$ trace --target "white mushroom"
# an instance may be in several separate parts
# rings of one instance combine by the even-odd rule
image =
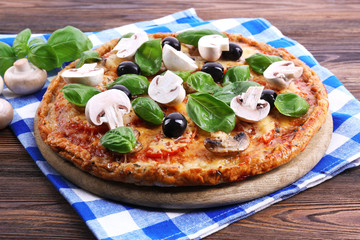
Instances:
[[[124,126],[123,121],[123,115],[130,112],[131,106],[130,100],[127,95],[123,92],[115,89],[111,89],[93,96],[86,104],[85,113],[87,120],[92,124],[96,125],[100,125],[106,122],[111,130],[119,127]]]
[[[113,51],[117,51],[116,56],[120,58],[128,58],[128,59],[132,58],[135,54],[138,48],[144,43],[149,40],[147,33],[143,31],[138,31],[140,32],[135,33],[129,38],[122,38],[118,43],[113,49]]]
[[[250,140],[246,133],[242,132],[238,133],[234,135],[231,135],[221,131],[216,131],[218,132],[211,133],[211,134],[210,138],[206,138],[204,142],[206,149],[215,154],[220,155],[227,155],[236,154],[247,149],[250,144]]]
[[[229,39],[219,35],[206,35],[202,37],[201,37],[198,42],[198,49],[201,57],[206,60],[209,61],[215,61],[219,59],[221,57],[222,51],[229,51]]]
[[[68,83],[78,83],[90,86],[95,86],[101,83],[103,79],[104,72],[104,68],[99,68],[97,67],[97,63],[87,63],[89,64],[84,64],[82,67],[78,68],[69,69],[65,71],[61,74],[62,78]]]
[[[13,118],[13,114],[14,114],[13,108],[9,102],[4,99],[0,99],[0,129],[2,129],[9,125]]]
[[[0,94],[1,94],[3,90],[4,84],[3,78],[0,76]]]
[[[14,62],[13,66],[8,69],[7,70],[4,75],[4,80],[7,87],[13,92],[20,95],[24,95],[31,94],[40,90],[44,85],[46,81],[47,77],[47,71],[38,68],[29,62],[25,57]]]
[[[170,106],[174,106],[180,104],[184,99],[186,94],[185,90],[182,85],[183,81],[181,77],[170,71],[167,71],[163,76],[159,75],[154,78],[151,82],[148,89],[148,93],[150,97],[156,102]]]
[[[193,59],[192,59],[187,55],[184,53],[180,51],[178,51],[174,48],[167,44],[165,44],[162,50],[163,50],[162,54],[163,62],[165,66],[168,70],[177,71],[190,71],[190,72],[194,71],[199,68],[198,67]]]
[[[269,86],[271,88],[280,90],[288,87],[291,81],[301,76],[303,72],[303,68],[301,67],[295,67],[294,63],[291,61],[278,61],[273,63],[264,71],[263,75],[266,79]]]
[[[270,105],[267,101],[260,99],[262,92],[264,88],[262,85],[261,87],[249,87],[246,92],[233,98],[230,104],[230,106],[234,111],[237,117],[244,121],[249,122],[256,122],[261,120],[266,117],[269,113],[270,109]]]

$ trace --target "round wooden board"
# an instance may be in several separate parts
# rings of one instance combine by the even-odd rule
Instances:
[[[304,151],[289,162],[267,173],[249,178],[241,182],[230,184],[223,184],[215,186],[187,187],[145,187],[122,183],[106,181],[93,176],[81,170],[68,161],[62,158],[47,145],[41,139],[37,125],[37,116],[35,117],[34,128],[35,138],[38,146],[42,154],[51,166],[67,179],[76,185],[86,190],[102,197],[117,201],[141,206],[161,208],[176,209],[204,208],[209,207],[222,206],[239,203],[255,199],[269,194],[287,186],[300,178],[310,171],[320,160],[323,156],[330,142],[332,134],[333,126],[332,117],[329,113],[326,121],[321,128],[314,136]]]

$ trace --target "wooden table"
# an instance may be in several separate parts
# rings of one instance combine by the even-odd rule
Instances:
[[[323,66],[332,71],[356,97],[360,99],[359,69],[360,65],[360,3],[356,1],[332,1],[318,0],[296,1],[269,1],[261,0],[255,1],[167,0],[148,1],[144,0],[130,1],[106,0],[107,1],[35,0],[12,1],[0,0],[0,33],[16,33],[28,27],[35,33],[48,33],[68,25],[73,25],[84,31],[96,31],[145,20],[149,20],[193,7],[202,19],[207,20],[225,18],[264,17],[281,30],[283,34],[303,44]],[[239,221],[216,233],[211,235],[206,239],[354,239],[360,239],[360,167],[346,171],[324,183],[270,207],[254,215]],[[24,149],[12,131],[8,128],[0,131],[0,239],[94,239],[93,235],[79,216],[46,178]]]

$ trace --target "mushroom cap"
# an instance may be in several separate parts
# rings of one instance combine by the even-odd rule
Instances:
[[[77,69],[75,68],[69,69],[65,71],[61,74],[61,77],[68,83],[78,83],[90,86],[96,86],[102,82],[104,73],[104,69],[103,68],[99,68],[97,67],[97,63],[88,63]]]
[[[246,92],[233,98],[230,103],[230,106],[234,111],[237,117],[242,120],[248,122],[256,122],[261,120],[265,118],[269,114],[270,110],[270,104],[266,101],[260,98],[264,87],[262,86],[260,87],[249,87]]]
[[[250,144],[250,139],[245,132],[241,132],[234,135],[231,135],[221,131],[216,131],[218,132],[211,133],[211,137],[210,138],[206,138],[204,142],[204,147],[205,145],[206,149],[215,154],[220,155],[227,155],[236,154],[247,149]]]
[[[303,67],[296,67],[292,61],[278,61],[273,63],[264,71],[263,75],[266,79],[268,84],[271,88],[280,90],[288,87],[292,80],[298,78],[302,75],[303,71]]]
[[[174,48],[167,44],[165,44],[162,50],[163,50],[162,54],[163,62],[165,66],[168,70],[177,71],[190,71],[190,72],[194,71],[199,68],[198,67],[193,59],[192,59],[187,55],[184,53],[180,51],[178,51]]]
[[[135,33],[129,38],[122,38],[118,43],[113,49],[113,51],[117,51],[116,56],[120,58],[132,58],[135,54],[138,48],[145,42],[149,40],[148,36],[146,32],[141,30],[141,31]]]
[[[4,84],[3,78],[0,76],[0,94],[1,94],[3,90]]]
[[[12,105],[7,101],[4,99],[0,99],[0,129],[2,129],[9,125],[13,118],[14,113]]]
[[[91,98],[87,103],[85,109],[85,114],[88,121],[92,124],[96,125],[100,125],[106,122],[111,130],[118,127],[123,126],[123,115],[130,112],[131,106],[130,100],[126,94],[122,91],[114,89],[111,89],[98,94],[97,94]]]
[[[228,51],[229,49],[229,39],[223,37],[219,35],[205,35],[199,39],[198,45],[198,49],[201,57],[206,60],[209,61],[214,61],[218,60],[221,56],[222,55],[222,51]]]
[[[167,71],[163,76],[159,75],[154,78],[151,82],[148,89],[148,93],[150,97],[155,101],[159,103],[164,104],[168,106],[173,106],[177,105],[183,101],[185,97],[186,92],[182,85],[183,81],[181,77],[170,71]]]
[[[14,62],[13,66],[6,71],[4,75],[4,80],[7,87],[13,92],[20,95],[24,95],[31,94],[40,90],[44,85],[47,79],[47,74],[46,70],[40,69],[35,66],[29,62],[25,57]]]

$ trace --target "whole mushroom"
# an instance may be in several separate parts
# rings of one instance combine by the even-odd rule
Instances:
[[[1,94],[3,90],[4,84],[3,78],[0,76],[0,94]]]
[[[13,115],[14,113],[12,105],[7,101],[4,99],[0,99],[0,129],[2,129],[9,125],[13,118]]]
[[[246,92],[233,98],[231,101],[230,106],[234,111],[237,117],[242,120],[248,122],[256,122],[261,120],[265,118],[269,114],[270,110],[270,105],[266,100],[260,99],[264,86],[258,87],[249,87]]]
[[[25,57],[14,62],[13,66],[6,71],[4,75],[4,80],[7,87],[13,92],[20,95],[24,95],[31,94],[40,90],[44,85],[46,81],[47,77],[47,71],[38,68],[29,62]]]

